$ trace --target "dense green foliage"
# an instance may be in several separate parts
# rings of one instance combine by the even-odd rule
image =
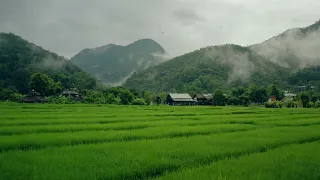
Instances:
[[[314,66],[312,67],[305,68],[303,69],[298,71],[291,76],[289,77],[288,81],[289,85],[306,86],[306,90],[308,90],[313,89],[310,87],[314,86],[318,91],[320,88],[320,66]]]
[[[204,48],[175,58],[171,60],[137,73],[126,81],[125,86],[130,88],[146,90],[150,90],[158,92],[167,90],[173,92],[211,92],[220,89],[226,89],[240,85],[247,86],[250,84],[261,85],[265,86],[272,83],[282,85],[286,78],[287,70],[265,59],[254,52],[247,48],[235,45],[226,45],[222,46],[216,46]]]
[[[70,62],[54,53],[50,52],[23,39],[22,38],[11,33],[7,34],[2,32],[0,35],[0,83],[2,87],[11,91],[26,94],[31,88],[35,88],[47,95],[51,95],[60,89],[70,88],[85,89],[94,89],[97,85],[96,79],[90,76],[74,65]]]
[[[285,32],[262,43],[246,47],[234,45],[227,45],[208,47],[174,58],[169,61],[147,69],[134,75],[126,81],[125,86],[132,88],[156,91],[199,92],[211,92],[220,89],[227,89],[231,87],[255,85],[263,85],[274,84],[292,91],[297,91],[296,86],[315,86],[318,91],[320,90],[320,83],[319,70],[320,64],[317,43],[317,38],[319,35],[320,20],[314,24],[305,28],[293,29]]]
[[[103,83],[112,85],[117,84],[119,85],[127,79],[132,73],[160,63],[164,61],[165,50],[157,43],[150,39],[141,39],[127,46],[121,46],[112,44],[92,49],[85,49],[70,59],[72,62],[87,72],[95,76],[100,79]]]
[[[274,109],[237,107],[233,108],[227,107],[218,108],[212,107],[179,107],[157,106],[150,107],[132,106],[68,105],[57,105],[0,103],[1,112],[0,117],[0,177],[7,180],[18,179],[74,179],[149,179],[157,178],[174,179],[210,179],[232,177],[239,179],[280,179],[289,175],[290,179],[312,179],[319,176],[319,160],[317,155],[318,145],[309,142],[320,141],[319,111],[315,109]],[[248,175],[249,171],[254,171],[253,176]],[[261,173],[268,173],[264,177]]]

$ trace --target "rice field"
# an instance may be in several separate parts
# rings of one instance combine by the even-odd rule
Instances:
[[[9,180],[13,179],[34,180],[82,179],[87,180],[130,179],[177,179],[185,180],[202,179],[212,179],[223,180],[227,179],[256,180],[284,179],[295,180],[308,179],[320,180],[320,113],[318,109],[267,109],[259,107],[184,107],[154,106],[121,106],[99,105],[64,105],[0,103],[0,179]]]

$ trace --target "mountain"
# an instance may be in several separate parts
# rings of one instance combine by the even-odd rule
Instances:
[[[290,29],[279,35],[269,39],[259,44],[254,45],[250,46],[250,49],[256,52],[260,55],[271,61],[276,63],[282,66],[292,68],[293,72],[303,68],[318,65],[320,65],[320,51],[319,53],[320,45],[320,20],[307,27],[303,28],[296,28]]]
[[[32,75],[36,73],[42,73],[47,75],[53,79],[56,82],[60,81],[62,88],[70,88],[87,89],[94,88],[97,82],[95,78],[86,73],[66,59],[65,58],[27,41],[12,33],[0,33],[0,86],[6,88],[22,93],[26,93],[29,89],[29,83]]]
[[[93,75],[99,79],[105,84],[113,86],[116,86],[121,84],[135,72],[146,69],[147,68],[161,63],[165,61],[169,58],[167,54],[163,48],[156,42],[150,39],[142,39],[125,46],[111,44],[104,46],[92,49],[85,49],[70,59],[72,63],[78,66],[87,72]]]
[[[250,49],[251,48],[230,44],[227,45],[207,47],[172,59],[159,65],[152,67],[140,72],[136,73],[126,81],[125,86],[130,88],[137,89],[157,91],[186,92],[211,92],[216,89],[222,88],[227,89],[234,86],[241,85],[245,86],[249,84],[267,85],[270,83],[281,84],[288,75],[288,70],[266,59]]]
[[[290,88],[290,86],[305,85],[311,84],[312,85],[319,84],[316,78],[318,77],[320,64],[320,20],[315,23],[305,28],[296,28],[288,30],[259,44],[243,47],[236,45],[227,45],[207,47],[175,58],[157,66],[149,68],[141,72],[136,73],[126,81],[125,86],[132,88],[157,91],[200,92],[211,92],[216,89],[222,88],[227,89],[234,86],[253,84],[259,85],[276,84],[282,87]]]

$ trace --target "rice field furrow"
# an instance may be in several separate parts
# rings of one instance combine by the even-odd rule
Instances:
[[[205,125],[203,126],[179,127],[180,126],[170,127],[159,128],[161,127],[151,128],[139,129],[128,131],[93,131],[95,132],[88,131],[76,132],[58,133],[60,134],[52,133],[42,133],[19,135],[6,136],[2,136],[0,140],[0,152],[3,152],[15,150],[29,150],[42,149],[48,147],[52,147],[71,146],[85,144],[93,144],[115,142],[137,141],[140,140],[153,140],[165,138],[176,138],[183,137],[200,136],[221,133],[226,133],[242,131],[247,131],[256,129],[261,127],[250,125]]]
[[[177,121],[192,120],[196,121],[201,120],[210,120],[214,121],[218,123],[238,123],[245,122],[274,121],[284,120],[290,118],[292,120],[309,119],[319,117],[318,115],[300,116],[294,116],[290,117],[286,116],[280,116],[270,117],[270,115],[266,116],[256,117],[248,117],[226,116],[221,116],[215,115],[217,116],[202,116],[189,118],[187,117],[183,117],[179,118],[175,117],[170,117],[150,118],[146,117],[140,118],[134,118],[130,117],[122,118],[112,118],[114,119],[104,118],[82,119],[72,118],[74,119],[67,118],[49,119],[45,119],[36,120],[31,117],[25,120],[6,120],[0,121],[0,126],[22,126],[35,125],[33,126],[42,125],[54,125],[63,124],[67,125],[76,124],[98,124],[121,123],[133,122],[162,121],[173,121],[171,120]]]
[[[167,138],[155,140],[145,140],[130,142],[119,142],[100,144],[63,147],[46,148],[38,151],[16,151],[1,153],[0,158],[7,164],[4,166],[0,166],[0,174],[8,175],[17,179],[23,177],[27,179],[54,179],[58,177],[62,179],[144,179],[151,178],[186,167],[191,167],[210,163],[235,156],[243,156],[251,153],[262,152],[279,147],[295,143],[302,143],[316,141],[320,139],[320,131],[314,131],[320,127],[318,125],[313,127],[296,127],[272,128],[241,132],[203,136],[184,137],[171,139]],[[62,164],[65,169],[58,170]],[[25,168],[29,168],[27,172]],[[32,163],[32,166],[27,165]]]
[[[271,109],[256,106],[244,107],[182,106],[178,107],[168,106],[130,106],[75,104],[64,105],[0,103],[0,179],[12,180],[16,179],[35,180],[77,179],[81,180],[102,179],[181,179],[185,180],[194,179],[285,179],[319,179],[320,156],[315,153],[319,150],[320,139],[320,122],[318,109],[287,108]]]
[[[183,168],[174,172],[168,173],[163,176],[153,179],[156,180],[166,180],[179,179],[183,180],[200,179],[206,180],[209,179],[213,180],[230,179],[253,180],[259,179],[262,180],[267,180],[271,179],[284,180],[291,179],[289,180],[312,179],[319,179],[320,175],[320,153],[313,154],[320,149],[320,141],[311,141],[306,143],[292,144],[273,149],[262,153],[252,153],[244,156],[227,158],[217,162],[217,161],[208,165],[200,165],[199,167]]]

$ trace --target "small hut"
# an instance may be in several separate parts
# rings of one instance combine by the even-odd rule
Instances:
[[[197,105],[212,105],[213,99],[213,95],[211,94],[204,93],[202,94],[195,94],[193,97],[193,98]]]
[[[179,106],[186,105],[194,105],[195,101],[192,99],[190,95],[186,93],[185,94],[181,94],[171,93],[167,95],[166,102],[169,105],[181,105]]]
[[[71,90],[65,90],[60,94],[63,96],[68,97],[72,96],[71,97],[75,98],[79,96],[79,93],[75,92],[77,91]]]
[[[79,93],[73,90],[64,90],[61,94],[62,96],[72,98],[74,100],[80,101],[83,100],[83,96]]]
[[[42,97],[40,93],[39,93],[33,89],[34,90],[29,91],[27,95],[25,95],[27,96],[23,98],[19,101],[21,102],[26,103],[44,103],[48,101],[43,97]]]

